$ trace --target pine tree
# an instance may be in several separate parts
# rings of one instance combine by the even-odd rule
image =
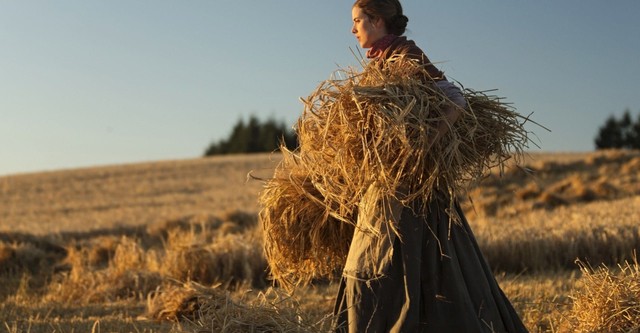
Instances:
[[[626,109],[622,116],[619,120],[612,115],[608,118],[603,126],[599,130],[598,134],[595,139],[595,143],[596,149],[605,149],[610,148],[623,149],[640,149],[640,114],[636,122],[632,121],[630,110]]]
[[[221,140],[215,143],[211,143],[205,151],[204,156],[208,156],[224,154],[243,153],[270,152],[277,150],[283,142],[288,149],[295,149],[298,145],[295,133],[291,130],[282,122],[278,123],[272,117],[263,123],[257,117],[252,115],[246,124],[242,119],[234,126],[228,139]]]
[[[596,149],[621,148],[623,143],[623,139],[621,130],[620,125],[613,115],[610,116],[602,127],[600,127],[598,135],[595,140]]]
[[[640,149],[640,115],[639,113],[636,122],[632,124],[629,134],[629,138],[628,142],[629,148],[636,149]]]

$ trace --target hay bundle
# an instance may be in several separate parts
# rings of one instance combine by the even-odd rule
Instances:
[[[501,165],[515,153],[519,155],[528,144],[527,133],[523,126],[526,119],[515,112],[498,98],[470,90],[465,90],[468,107],[462,110],[448,99],[429,77],[425,69],[410,59],[401,56],[384,62],[369,63],[360,74],[350,70],[338,72],[347,78],[324,81],[304,102],[305,108],[296,126],[301,148],[292,152],[282,147],[284,158],[261,196],[262,209],[261,216],[266,235],[266,253],[274,277],[289,286],[320,276],[325,276],[343,265],[357,214],[357,207],[365,191],[373,184],[382,189],[380,196],[397,200],[408,206],[415,200],[428,201],[436,191],[448,192],[453,200],[455,190],[461,185],[480,178],[490,168]],[[461,113],[460,119],[451,125],[446,114],[456,107]],[[435,133],[443,123],[449,128],[444,137],[434,142]]]
[[[339,216],[325,206],[325,200],[305,170],[297,154],[284,150],[283,159],[272,179],[268,181],[260,197],[264,207],[260,214],[264,230],[265,252],[272,276],[289,289],[303,280],[307,282],[317,277],[329,276],[337,267],[336,263],[343,262],[348,251],[349,241],[353,232],[353,225],[349,223],[342,223]],[[354,220],[355,216],[348,215],[341,220],[345,222]]]
[[[229,297],[229,293],[221,289],[216,286],[211,288],[199,284],[196,282],[190,281],[182,284],[168,283],[158,287],[156,291],[150,294],[147,299],[147,312],[144,318],[160,321],[170,321],[177,322],[185,319],[193,321],[197,320],[202,309],[208,304],[216,304],[222,301],[230,303]]]
[[[240,298],[236,297],[216,287],[207,287],[191,281],[182,285],[166,285],[159,289],[156,294],[148,299],[148,311],[145,318],[161,321],[183,322],[184,328],[193,332],[294,332],[298,333],[327,332],[331,321],[329,317],[319,318],[313,318],[300,310],[300,306],[297,302],[287,295],[277,293],[274,289],[269,289],[256,295],[249,293]]]
[[[580,280],[582,287],[573,296],[573,307],[569,315],[574,325],[574,332],[638,332],[640,328],[640,267],[635,256],[633,263],[626,262],[618,267],[620,271],[616,272],[604,266],[595,269],[580,261],[577,262],[583,274]]]

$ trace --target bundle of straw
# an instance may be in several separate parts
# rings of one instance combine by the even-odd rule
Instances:
[[[330,317],[319,318],[301,310],[300,304],[288,295],[280,293],[271,288],[257,294],[249,292],[243,295],[235,296],[217,286],[209,287],[191,281],[180,285],[172,284],[164,285],[152,296],[148,300],[148,313],[140,318],[162,321],[182,322],[182,332],[283,332],[300,333],[327,332],[330,324]]]
[[[343,266],[356,219],[358,203],[367,189],[373,184],[382,189],[380,195],[409,206],[417,200],[428,201],[436,191],[448,192],[453,201],[455,191],[462,185],[481,178],[489,168],[500,166],[515,154],[519,157],[529,141],[523,125],[527,120],[498,98],[466,89],[464,93],[468,106],[462,109],[449,100],[428,76],[424,67],[406,57],[400,56],[382,62],[371,62],[360,74],[351,68],[336,73],[346,78],[325,80],[304,102],[304,110],[296,125],[300,146],[295,152],[282,148],[284,158],[260,197],[263,208],[260,215],[265,231],[266,254],[273,276],[287,287],[329,274]],[[452,125],[446,116],[455,107],[462,115]],[[434,141],[438,127],[443,124],[449,128],[441,139]]]
[[[640,266],[634,253],[633,263],[626,261],[616,269],[611,269],[605,266],[594,268],[580,260],[576,261],[583,274],[580,279],[581,287],[576,289],[571,297],[573,301],[573,307],[569,314],[575,332],[640,332]]]
[[[347,254],[350,240],[353,233],[353,226],[349,221],[355,221],[355,212],[342,217],[335,213],[335,208],[328,207],[327,202],[318,189],[321,185],[313,182],[298,155],[283,148],[283,158],[272,179],[268,181],[260,197],[263,207],[260,216],[264,230],[265,254],[273,277],[289,290],[300,282],[308,282],[315,278],[330,276],[344,260]]]

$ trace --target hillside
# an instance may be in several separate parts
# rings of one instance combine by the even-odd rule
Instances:
[[[640,152],[616,151],[612,150],[583,154],[531,154],[521,167],[507,169],[502,176],[495,172],[490,175],[477,187],[471,190],[468,194],[474,204],[475,210],[482,216],[514,216],[540,209],[545,210],[592,202],[606,202],[640,195]]]
[[[253,320],[253,326],[279,331],[264,321],[283,320],[276,325],[309,325],[294,331],[315,332],[324,330],[335,291],[335,284],[323,284],[299,291],[296,297],[282,296],[277,289],[267,289],[266,264],[262,251],[261,229],[257,221],[257,196],[263,183],[247,176],[269,178],[279,158],[276,154],[257,154],[88,168],[0,177],[0,320],[10,332],[92,331],[99,322],[106,331],[190,332],[218,330],[216,320]],[[612,267],[631,258],[640,245],[640,151],[605,151],[589,153],[530,154],[521,168],[510,168],[501,175],[496,171],[464,195],[463,204],[475,234],[503,289],[532,331],[549,332],[590,332],[604,324],[598,321],[590,327],[582,326],[576,311],[594,317],[593,313],[608,313],[600,309],[586,311],[581,299],[595,300],[588,285],[620,280],[633,291],[636,285],[605,271],[580,270],[574,261],[579,258],[595,267],[602,263]],[[621,271],[633,280],[632,270]],[[198,316],[214,316],[198,322]],[[613,308],[606,302],[596,301],[603,306]]]
[[[261,183],[248,177],[249,171],[259,177],[269,177],[278,157],[271,154],[238,155],[186,160],[99,167],[0,177],[0,231],[23,232],[42,234],[96,230],[118,226],[140,226],[193,215],[204,215],[236,210],[258,212],[257,195],[261,187]]]
[[[262,185],[260,181],[250,178],[249,173],[260,178],[268,178],[280,158],[277,154],[223,156],[198,159],[99,167],[0,177],[0,231],[45,234],[94,230],[119,226],[140,226],[195,215],[211,215],[237,210],[254,213],[259,210],[257,197]],[[601,151],[592,153],[530,153],[522,168],[510,168],[502,175],[492,174],[461,198],[471,198],[473,205],[466,201],[465,207],[468,214],[483,217],[501,217],[505,219],[538,210],[546,210],[591,202],[607,202],[640,195],[640,152]]]

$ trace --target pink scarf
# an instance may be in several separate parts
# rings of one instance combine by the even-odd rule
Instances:
[[[398,36],[392,34],[388,34],[381,38],[373,44],[371,48],[366,52],[366,57],[370,59],[376,58],[381,56],[385,50],[389,47]]]

